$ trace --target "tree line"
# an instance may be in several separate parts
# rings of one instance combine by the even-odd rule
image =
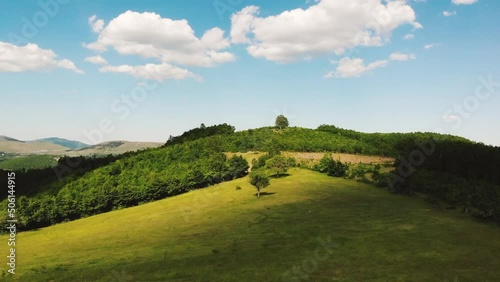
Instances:
[[[65,177],[63,181],[55,181],[41,187],[37,194],[18,196],[18,227],[22,230],[37,228],[113,210],[136,205],[172,196],[225,181],[241,177],[247,175],[248,165],[247,161],[240,156],[226,157],[219,144],[213,140],[200,139],[195,141],[156,149],[147,150],[137,154],[132,154],[115,160],[106,165],[81,173],[72,173]],[[6,207],[2,212],[2,218],[6,217]],[[3,206],[7,205],[4,199]]]

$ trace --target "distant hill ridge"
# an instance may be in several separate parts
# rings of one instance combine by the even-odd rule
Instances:
[[[48,137],[50,138],[35,139],[37,140],[28,141],[26,142],[32,143],[45,142],[63,146],[64,147],[71,149],[81,149],[90,146],[90,145],[77,141],[65,139],[64,138],[52,137]]]
[[[0,141],[6,141],[19,142],[23,143],[23,141],[17,140],[17,139],[2,135],[0,135]]]

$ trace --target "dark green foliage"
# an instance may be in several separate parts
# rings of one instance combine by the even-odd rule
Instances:
[[[218,150],[214,140],[204,139],[166,147],[144,151],[140,153],[132,154],[117,159],[105,166],[89,170],[82,167],[70,173],[60,181],[54,182],[40,188],[44,192],[26,197],[21,197],[18,205],[19,229],[32,229],[96,214],[116,209],[140,204],[183,193],[188,191],[240,177],[247,175],[248,163],[240,156],[234,156],[228,159],[224,153]],[[89,162],[84,159],[82,163]]]
[[[260,158],[254,159],[252,161],[252,170],[257,169],[265,167],[266,163],[266,161],[273,157],[272,156],[268,154],[265,154],[259,157]]]
[[[275,125],[277,128],[282,129],[287,128],[289,125],[288,119],[283,115],[278,115],[276,118]]]
[[[404,194],[412,194],[416,192],[426,193],[434,204],[444,201],[453,207],[458,207],[464,212],[483,217],[495,219],[500,225],[500,148],[456,140],[427,140],[427,147],[416,146],[414,141],[408,140],[403,144],[398,145],[405,150],[395,164],[396,170],[388,175],[388,184],[392,191]]]
[[[200,128],[195,128],[185,132],[182,135],[174,137],[170,136],[168,140],[165,145],[167,146],[176,144],[180,144],[189,141],[197,140],[198,139],[216,135],[221,135],[230,134],[234,133],[235,129],[234,126],[229,125],[225,123],[223,124],[206,127],[202,122]]]
[[[0,162],[0,169],[14,170],[17,171],[33,169],[40,169],[52,167],[58,164],[54,156],[46,155],[32,155],[30,156],[16,157]]]
[[[166,147],[100,158],[61,158],[55,168],[17,172],[16,194],[19,201],[19,228],[31,229],[159,199],[243,176],[247,173],[248,165],[242,157],[234,156],[228,159],[223,152],[270,151],[253,162],[253,183],[259,186],[258,191],[269,184],[269,178],[262,170],[268,164],[278,175],[283,172],[281,151],[316,152],[332,152],[409,157],[414,150],[420,148],[417,144],[433,138],[435,142],[435,152],[425,156],[425,162],[413,168],[413,174],[404,177],[378,173],[378,169],[360,166],[351,168],[347,176],[348,166],[326,155],[313,169],[334,176],[346,176],[355,178],[360,181],[369,182],[369,172],[377,185],[388,184],[394,192],[409,194],[416,192],[426,193],[434,201],[445,201],[477,216],[499,219],[500,149],[473,143],[462,138],[431,133],[389,134],[369,134],[341,129],[331,126],[321,126],[316,130],[292,127],[285,130],[276,130],[270,127],[234,133],[234,127],[225,124],[209,127],[202,126],[177,137],[171,137]],[[294,162],[287,158],[286,165],[291,166]],[[1,197],[6,197],[6,187]],[[4,180],[1,189],[8,183]],[[403,164],[402,159],[395,164]]]
[[[345,176],[347,171],[349,167],[348,165],[341,162],[339,161],[341,160],[334,161],[331,155],[332,154],[325,154],[319,162],[319,163],[313,166],[313,170],[323,173],[325,173],[330,176],[341,177]]]
[[[286,173],[291,164],[289,159],[282,155],[275,155],[275,156],[268,159],[265,163],[266,168],[270,170],[272,172],[278,177],[281,175]]]
[[[33,195],[51,190],[54,194],[67,183],[72,181],[88,172],[93,170],[99,167],[107,165],[121,157],[141,153],[139,152],[135,152],[133,153],[128,153],[121,156],[112,156],[112,155],[96,157],[62,157],[57,161],[56,166],[42,169],[15,170],[16,174],[16,196]],[[2,181],[0,184],[0,199],[5,199],[7,196],[7,182]]]
[[[249,176],[249,180],[250,184],[256,187],[257,191],[257,196],[260,197],[260,190],[270,185],[270,180],[268,175],[262,170],[252,170],[252,171]]]
[[[234,155],[228,160],[228,168],[229,172],[233,177],[233,179],[242,177],[246,175],[249,168],[249,164],[248,163],[242,156],[238,156]]]

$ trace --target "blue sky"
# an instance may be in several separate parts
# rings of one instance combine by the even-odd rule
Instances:
[[[433,0],[421,1],[341,0],[303,1],[291,0],[269,1],[225,0],[205,1],[185,0],[159,1],[25,0],[21,1],[0,1],[0,81],[2,104],[0,134],[26,140],[55,136],[91,143],[122,139],[136,141],[165,141],[169,135],[176,135],[204,123],[208,125],[228,122],[240,130],[271,125],[275,115],[285,114],[292,125],[314,128],[323,123],[366,132],[395,132],[434,131],[463,136],[485,144],[500,145],[500,84],[500,2],[491,0]]]

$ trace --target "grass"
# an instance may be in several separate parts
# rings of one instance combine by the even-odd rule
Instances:
[[[282,281],[283,273],[296,267],[309,276],[307,281],[447,281],[494,281],[500,277],[500,228],[472,221],[470,217],[450,211],[431,210],[429,204],[419,199],[393,195],[384,190],[353,181],[330,177],[307,170],[291,169],[290,176],[272,180],[271,185],[263,190],[269,194],[259,199],[255,198],[255,190],[244,178],[136,207],[111,212],[38,230],[18,234],[16,279],[20,281]],[[325,251],[318,239],[325,241],[330,254]],[[7,242],[7,236],[0,236],[0,241]]]
[[[18,154],[22,155],[41,154],[51,154],[53,155],[62,154],[69,149],[59,145],[43,142],[26,143],[28,142],[0,140],[0,152]]]

